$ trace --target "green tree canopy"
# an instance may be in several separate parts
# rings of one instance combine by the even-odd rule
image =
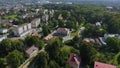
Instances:
[[[44,42],[37,36],[27,36],[25,39],[26,43],[30,46],[34,45],[40,48],[40,49],[44,46]]]
[[[37,59],[35,63],[35,68],[47,68],[48,66],[48,62],[49,58],[48,54],[44,52],[40,52],[37,57]]]
[[[94,46],[90,43],[83,42],[80,47],[80,53],[83,63],[88,64],[90,64],[94,62],[94,59],[97,53],[97,50],[93,47]]]
[[[11,52],[7,55],[7,60],[10,65],[11,66],[13,67],[11,68],[18,68],[18,67],[21,63],[23,59],[23,54],[20,52],[16,50],[15,50]]]
[[[56,38],[54,38],[49,41],[47,47],[46,45],[45,49],[49,55],[51,59],[55,59],[59,53],[60,51],[61,46],[62,48],[62,39],[58,37]]]
[[[116,53],[120,51],[120,40],[114,37],[108,37],[106,40],[106,42],[109,48],[109,51],[115,52]]]

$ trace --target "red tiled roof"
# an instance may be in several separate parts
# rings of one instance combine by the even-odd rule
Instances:
[[[112,65],[99,62],[95,62],[94,67],[95,68],[117,68],[117,66]]]
[[[79,55],[72,53],[71,53],[69,58],[68,61],[69,64],[78,65],[79,65],[81,60],[80,59]]]
[[[58,28],[58,30],[63,30],[63,31],[67,29],[65,28]]]
[[[47,36],[43,38],[46,40],[48,40],[54,37],[50,34]]]

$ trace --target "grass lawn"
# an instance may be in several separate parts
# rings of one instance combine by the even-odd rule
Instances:
[[[61,51],[63,51],[67,54],[69,54],[73,52],[73,51],[77,53],[78,53],[80,52],[71,46],[65,45],[61,48]]]
[[[17,17],[17,15],[6,15],[2,17],[5,18],[9,18],[13,19]]]
[[[78,36],[78,34],[79,30],[75,31],[72,31],[70,35],[71,36]]]
[[[65,51],[65,52],[69,53],[73,47],[65,45],[61,48],[61,51]]]

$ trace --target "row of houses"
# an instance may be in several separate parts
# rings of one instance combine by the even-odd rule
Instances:
[[[106,42],[105,42],[108,37],[115,37],[119,39],[120,39],[120,35],[118,34],[104,34],[104,36],[103,37],[93,38],[84,38],[83,41],[91,43],[96,43],[102,45],[107,45]]]
[[[104,37],[99,37],[99,39],[101,43],[101,44],[106,45],[106,44],[105,40],[109,37],[115,37],[119,39],[120,39],[120,35],[118,34],[104,34]]]
[[[14,30],[13,31],[15,36],[25,36],[23,34],[27,32],[28,33],[32,31],[29,31],[33,28],[37,28],[39,26],[40,22],[40,18],[36,18],[38,19],[34,19],[31,23],[27,23],[19,26],[17,25],[12,26],[14,27]]]
[[[82,61],[80,55],[73,53],[71,53],[69,57],[68,62],[71,68],[80,68],[80,65]],[[94,63],[94,68],[119,68],[117,66],[104,63],[96,61]]]

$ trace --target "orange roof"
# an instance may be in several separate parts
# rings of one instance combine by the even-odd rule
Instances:
[[[31,36],[38,36],[38,34],[36,33],[32,33]]]
[[[67,29],[65,28],[58,28],[58,30],[63,30],[63,31]]]
[[[95,62],[94,67],[95,68],[117,68],[117,66],[112,65],[99,62]]]
[[[50,34],[47,36],[43,38],[46,40],[48,40],[54,37]]]

